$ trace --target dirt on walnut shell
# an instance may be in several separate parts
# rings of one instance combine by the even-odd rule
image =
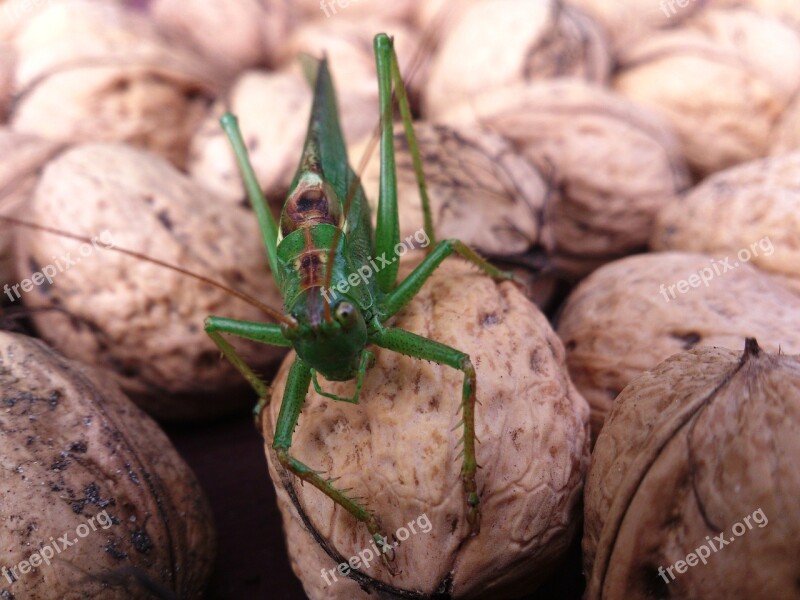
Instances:
[[[800,549],[800,470],[795,459],[800,451],[800,357],[765,353],[751,337],[744,351],[705,347],[677,354],[631,382],[619,397],[596,444],[585,494],[584,564],[588,579],[587,600],[640,600],[662,598],[771,598],[789,600],[800,598],[798,556]]]
[[[51,600],[76,597],[108,600],[153,598],[153,590],[173,593],[175,598],[200,599],[210,575],[215,553],[215,535],[210,507],[195,478],[158,426],[129,400],[110,379],[75,362],[67,361],[39,340],[0,331],[0,482],[3,492],[3,518],[0,522],[0,546],[3,550],[3,567],[15,570],[0,578],[0,597]],[[48,564],[33,555],[50,558]]]

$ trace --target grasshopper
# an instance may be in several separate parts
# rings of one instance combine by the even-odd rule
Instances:
[[[236,117],[228,112],[219,119],[231,145],[260,229],[272,275],[285,303],[281,312],[219,282],[135,251],[115,247],[111,250],[170,269],[220,289],[259,308],[278,323],[248,322],[213,315],[205,319],[205,332],[257,393],[256,418],[271,399],[270,387],[249,367],[225,336],[230,335],[270,345],[295,349],[297,355],[289,371],[272,446],[282,467],[301,480],[310,483],[364,524],[380,548],[385,563],[392,551],[381,531],[379,518],[360,501],[334,486],[334,482],[290,454],[293,434],[310,385],[322,395],[337,401],[358,403],[363,380],[374,358],[370,345],[455,368],[463,373],[462,401],[463,457],[461,472],[470,536],[480,533],[480,502],[476,480],[475,429],[476,373],[469,356],[460,350],[386,324],[413,298],[439,265],[454,252],[497,280],[516,280],[514,274],[497,269],[464,243],[454,239],[436,241],[422,162],[412,122],[410,105],[391,37],[379,33],[374,39],[379,92],[381,165],[376,230],[372,229],[369,207],[357,173],[350,167],[339,121],[334,86],[324,57],[307,72],[313,88],[313,102],[302,156],[277,224],[256,178]],[[403,124],[422,203],[427,255],[404,281],[397,283],[399,261],[385,259],[369,279],[358,274],[373,257],[392,257],[400,241],[393,117],[395,99]],[[354,396],[346,398],[322,391],[317,374],[330,381],[356,381]],[[0,221],[88,243],[88,238],[2,215]],[[344,286],[354,275],[364,283]],[[295,502],[290,480],[283,480]]]
[[[339,121],[335,94],[326,59],[320,60],[310,78],[313,84],[313,102],[302,155],[278,223],[274,219],[255,176],[236,118],[228,112],[219,120],[233,148],[245,187],[259,224],[272,274],[284,301],[283,312],[273,316],[281,323],[244,322],[211,315],[205,320],[205,332],[258,393],[257,415],[270,399],[270,389],[241,358],[223,334],[296,350],[296,357],[290,368],[272,445],[280,464],[296,477],[316,487],[367,527],[374,540],[386,550],[379,519],[361,502],[334,486],[333,481],[291,455],[292,438],[310,385],[320,394],[337,401],[358,403],[363,379],[373,360],[370,345],[445,365],[463,372],[462,404],[463,422],[463,462],[461,471],[470,536],[480,531],[480,503],[476,480],[475,429],[476,373],[469,356],[460,350],[386,324],[390,319],[406,306],[445,258],[456,253],[496,280],[514,280],[514,276],[491,265],[466,244],[454,239],[436,241],[419,149],[413,127],[409,102],[391,37],[379,33],[374,39],[379,92],[381,168],[376,230],[373,234],[368,203],[357,175],[349,165]],[[392,260],[367,280],[343,294],[328,293],[368,264],[371,256],[392,256],[400,240],[392,115],[396,98],[422,199],[425,230],[430,241],[425,258],[402,282],[397,282],[399,262]],[[330,381],[356,380],[354,396],[346,398],[322,391],[317,374]]]

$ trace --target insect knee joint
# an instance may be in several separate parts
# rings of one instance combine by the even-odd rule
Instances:
[[[291,460],[289,456],[287,448],[275,448],[276,454],[279,461],[283,466],[288,468],[290,466]]]
[[[474,378],[476,374],[474,367],[468,355],[464,355],[460,363],[460,368],[469,378]]]

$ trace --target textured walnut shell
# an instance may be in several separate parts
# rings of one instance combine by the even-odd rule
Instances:
[[[678,354],[635,379],[625,388],[597,441],[585,493],[584,562],[589,579],[586,600],[678,598],[800,598],[798,587],[800,542],[800,472],[795,459],[800,453],[800,359],[796,356],[766,354],[751,339],[745,352],[719,348],[702,348]],[[674,580],[658,572],[684,560]],[[727,543],[712,553],[707,545],[722,533]],[[700,563],[695,550],[706,544],[707,564]],[[685,562],[689,554],[695,554],[694,566]]]
[[[674,136],[658,117],[623,99],[599,88],[576,80],[539,83],[487,92],[443,115],[447,123],[463,125],[473,123],[504,136],[550,180],[553,190],[540,216],[544,228],[552,232],[551,254],[557,268],[578,277],[615,258],[643,249],[649,241],[657,212],[689,184],[686,168]]]
[[[270,201],[281,202],[296,170],[300,159],[312,101],[311,92],[300,74],[293,71],[266,72],[253,70],[243,73],[229,91],[227,102],[218,102],[191,139],[188,170],[194,179],[226,201],[237,204],[246,197],[240,174],[229,142],[219,124],[219,117],[228,109],[236,115],[248,147],[250,160],[260,183]],[[267,102],[270,110],[264,110]]]
[[[396,35],[395,46],[404,73],[416,50],[417,36],[408,27],[383,20],[367,19],[360,21],[326,19],[318,23],[310,23],[295,31],[286,54],[291,57],[283,70],[270,72],[254,70],[243,73],[234,84],[225,101],[218,102],[192,140],[189,164],[189,170],[193,177],[211,190],[233,202],[242,201],[245,193],[230,145],[218,123],[219,116],[227,109],[237,115],[257,178],[271,200],[281,202],[297,169],[306,135],[313,94],[297,63],[298,52],[318,56],[327,55],[336,91],[341,125],[346,139],[355,142],[374,130],[378,123],[378,87],[372,41],[375,32],[384,31]]]
[[[736,259],[729,260],[729,270],[720,264],[725,258],[676,252],[634,256],[606,265],[585,279],[570,295],[560,317],[557,330],[567,350],[567,357],[571,378],[592,407],[592,430],[597,435],[618,394],[638,374],[654,367],[672,354],[698,346],[717,346],[738,349],[746,337],[757,337],[769,351],[800,352],[800,297],[748,264],[735,265]],[[689,277],[705,269],[712,269],[707,288],[698,275],[697,286],[688,284]],[[686,281],[685,294],[677,286],[679,281]],[[713,270],[716,264],[719,276]]]
[[[477,372],[479,406],[476,410],[478,485],[482,507],[481,534],[467,540],[466,510],[457,447],[462,378],[460,371],[375,348],[376,363],[366,376],[358,405],[327,400],[310,390],[294,436],[291,455],[340,479],[336,484],[366,498],[381,520],[388,535],[424,513],[433,525],[428,534],[418,533],[397,548],[395,567],[402,572],[392,578],[381,564],[373,564],[365,573],[393,586],[432,594],[445,579],[453,597],[515,598],[534,589],[568,547],[576,527],[583,473],[588,461],[588,408],[565,374],[563,348],[544,317],[512,283],[496,284],[467,265],[448,260],[392,324],[461,349],[470,355]],[[321,568],[336,568],[301,525],[282,488],[277,489],[294,570],[311,600],[367,598],[354,582],[340,578],[329,587],[320,576]],[[347,558],[370,544],[366,529],[310,485],[297,486],[300,499],[321,534]],[[291,355],[275,379],[272,402],[262,418],[273,482],[279,480],[270,448]],[[323,391],[352,395],[354,382],[333,383],[320,379]]]
[[[777,124],[772,132],[770,144],[770,155],[778,155],[800,151],[800,97],[794,100],[784,112]]]
[[[709,5],[713,7],[721,7],[725,8],[738,7],[748,8],[756,10],[764,14],[776,17],[795,26],[800,25],[800,4],[792,0],[706,0]],[[697,2],[701,2],[704,0],[693,0]]]
[[[410,26],[384,18],[367,17],[356,20],[339,19],[311,21],[298,28],[289,41],[287,59],[296,67],[297,57],[306,54],[317,57],[327,56],[332,77],[336,87],[338,104],[345,132],[361,136],[375,128],[378,120],[378,85],[373,40],[377,33],[386,33],[392,37],[401,72],[411,95],[415,95],[421,82],[427,78],[428,57],[421,45],[420,35]],[[359,108],[368,114],[360,116],[362,122],[358,130],[347,122],[354,119]],[[411,67],[416,61],[415,72],[411,72]]]
[[[576,77],[603,84],[609,76],[610,60],[604,37],[597,26],[588,17],[557,0],[532,1],[526,0],[486,0],[469,6],[457,12],[457,20],[442,41],[434,58],[425,94],[425,115],[431,117],[438,116],[455,104],[469,99],[486,90],[543,79],[559,77]]]
[[[413,14],[413,21],[420,30],[430,30],[430,33],[436,37],[437,41],[444,37],[446,33],[450,31],[455,23],[459,20],[462,12],[468,7],[482,0],[427,0],[423,2],[417,2]]]
[[[251,401],[242,391],[242,378],[221,356],[202,328],[207,315],[264,321],[263,313],[223,292],[160,266],[101,249],[109,241],[118,247],[137,251],[222,282],[276,308],[282,304],[268,269],[254,215],[240,207],[227,205],[156,156],[124,145],[90,144],[71,149],[46,167],[26,219],[100,240],[89,254],[80,254],[81,243],[34,231],[20,232],[16,237],[17,268],[21,276],[51,265],[62,266],[50,285],[34,286],[22,299],[29,306],[55,308],[32,315],[39,333],[68,356],[113,370],[122,386],[145,409],[161,418],[190,418],[222,414]],[[277,348],[258,345],[248,359],[255,369],[265,368],[284,354]],[[65,254],[80,261],[66,269]]]
[[[13,41],[21,28],[23,28],[26,22],[37,15],[43,9],[53,4],[71,2],[74,0],[3,0],[0,15],[0,43]],[[113,5],[111,4],[122,5],[126,0],[91,0],[94,4]]]
[[[46,162],[61,149],[61,145],[55,142],[24,134],[20,134],[5,128],[0,128],[0,215],[11,216],[18,216],[30,200],[37,182],[39,172]],[[17,283],[12,253],[14,228],[6,223],[0,221],[0,285]]]
[[[548,251],[552,250],[552,233],[542,219],[545,204],[556,192],[550,190],[540,172],[524,158],[515,153],[509,143],[498,135],[475,128],[417,122],[415,130],[422,158],[435,231],[438,240],[453,238],[469,244],[496,263],[509,267],[520,265],[519,276],[530,278],[533,298],[541,308],[548,305],[555,290],[554,280],[547,275],[535,276],[547,263]],[[403,128],[398,125],[395,132],[398,196],[401,240],[411,237],[414,248],[420,248],[420,240],[412,237],[423,228],[423,218],[417,182]],[[379,194],[380,162],[376,151],[362,175],[362,185],[375,210]],[[364,140],[350,152],[351,160],[359,162],[370,141]]]
[[[162,31],[172,40],[178,43],[185,43],[232,75],[244,69],[264,64],[275,64],[289,33],[292,9],[288,0],[271,0],[264,2],[257,0],[238,0],[234,2],[209,2],[202,0],[155,0],[150,6],[150,12]]]
[[[654,31],[678,26],[715,0],[692,0],[687,5],[682,7],[673,0],[673,9],[665,2],[649,0],[615,0],[610,2],[606,0],[569,0],[571,4],[581,9],[603,26],[608,35],[609,43],[616,53],[623,50],[630,44],[649,35]]]
[[[122,394],[110,380],[76,363],[64,359],[40,341],[0,331],[0,422],[3,434],[0,438],[0,486],[3,491],[3,517],[0,532],[4,568],[14,568],[48,545],[55,559],[26,574],[16,568],[17,581],[9,574],[0,578],[0,596],[7,598],[32,598],[54,600],[63,598],[146,599],[154,595],[138,582],[146,580],[158,589],[174,593],[174,597],[200,599],[213,565],[215,540],[211,510],[195,478],[158,426]],[[67,548],[60,539],[65,533],[73,544]],[[61,552],[55,552],[51,545],[54,540]]]
[[[718,255],[737,256],[737,260],[747,262],[775,276],[784,284],[800,292],[800,153],[749,162],[718,173],[706,180],[677,202],[665,206],[659,216],[652,244],[656,250],[677,250]]]
[[[320,19],[331,27],[334,20],[343,20],[350,19],[357,20],[374,17],[399,21],[406,21],[411,19],[418,0],[394,0],[390,2],[363,0],[324,0],[324,9],[321,0],[292,0],[292,6],[300,19],[311,20]]]
[[[798,90],[800,79],[800,31],[778,20],[748,9],[713,10],[709,9],[682,29],[657,33],[626,49],[621,59],[622,67],[614,82],[615,89],[628,98],[659,111],[675,128],[690,164],[699,175],[705,175],[738,163],[764,156],[768,153],[771,129]]]
[[[13,85],[13,78],[16,59],[15,53],[11,45],[0,42],[0,122],[5,122],[12,101]]]
[[[10,120],[13,128],[19,131],[70,142],[103,141],[123,141],[146,147],[166,157],[179,167],[184,164],[191,134],[204,116],[215,87],[215,75],[201,59],[169,45],[158,35],[152,22],[134,11],[84,0],[49,4],[28,20],[15,39],[18,61],[15,80],[15,93],[18,97]]]

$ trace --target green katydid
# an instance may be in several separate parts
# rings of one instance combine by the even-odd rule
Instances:
[[[220,121],[232,144],[250,201],[258,219],[272,273],[285,301],[281,324],[245,322],[210,315],[206,320],[205,331],[257,392],[260,399],[257,412],[269,401],[270,389],[241,358],[222,334],[229,334],[262,343],[294,348],[297,355],[290,368],[272,444],[281,465],[301,480],[312,484],[364,524],[378,544],[383,544],[378,517],[324,476],[291,456],[292,438],[309,386],[335,400],[357,403],[364,375],[373,357],[370,345],[462,370],[463,453],[462,476],[470,534],[480,532],[480,508],[476,480],[475,430],[476,374],[469,356],[460,350],[385,324],[409,302],[444,259],[455,252],[497,280],[512,280],[514,275],[497,269],[459,240],[435,241],[421,160],[411,121],[410,107],[391,37],[379,33],[374,39],[379,89],[381,170],[376,232],[373,237],[368,205],[356,173],[350,168],[339,123],[334,89],[325,58],[318,63],[313,83],[313,104],[302,156],[278,224],[271,214],[253,170],[235,117],[227,112]],[[399,265],[396,260],[390,261],[371,278],[342,295],[327,294],[354,273],[373,256],[392,256],[400,240],[392,115],[394,97],[398,103],[419,186],[427,235],[431,243],[426,257],[403,282],[396,283]],[[345,399],[321,391],[317,373],[332,381],[356,380],[354,397]]]
[[[381,175],[376,230],[373,235],[368,205],[357,174],[350,168],[339,122],[334,89],[325,59],[319,62],[313,76],[313,105],[301,160],[281,215],[280,226],[274,220],[256,178],[234,115],[225,114],[220,121],[230,140],[264,239],[269,266],[284,299],[284,312],[276,311],[251,297],[214,280],[138,252],[115,247],[111,250],[167,268],[221,289],[261,309],[280,324],[247,322],[213,316],[206,319],[206,332],[259,395],[258,413],[270,398],[269,386],[244,362],[223,334],[296,350],[297,355],[288,376],[273,443],[279,461],[288,471],[322,491],[365,525],[378,544],[384,544],[378,518],[361,503],[335,487],[332,481],[290,456],[291,440],[310,384],[320,393],[339,401],[358,402],[362,381],[372,359],[371,345],[462,370],[463,452],[462,475],[470,534],[480,532],[480,505],[476,482],[475,431],[476,373],[468,355],[457,349],[385,324],[412,299],[438,266],[454,251],[497,280],[514,280],[513,274],[496,269],[465,244],[455,239],[436,242],[421,159],[412,124],[409,102],[391,38],[381,33],[374,40],[379,89]],[[396,284],[399,266],[396,260],[386,261],[373,277],[344,294],[327,294],[375,257],[392,256],[400,240],[392,114],[395,97],[399,107],[422,202],[428,254],[404,281]],[[345,399],[322,391],[316,373],[332,381],[356,380],[355,396]],[[87,237],[0,215],[0,221],[80,241],[91,242]],[[317,540],[322,542],[302,510],[301,516]],[[283,480],[293,501],[297,502],[290,480]],[[364,580],[361,585],[381,583]]]

